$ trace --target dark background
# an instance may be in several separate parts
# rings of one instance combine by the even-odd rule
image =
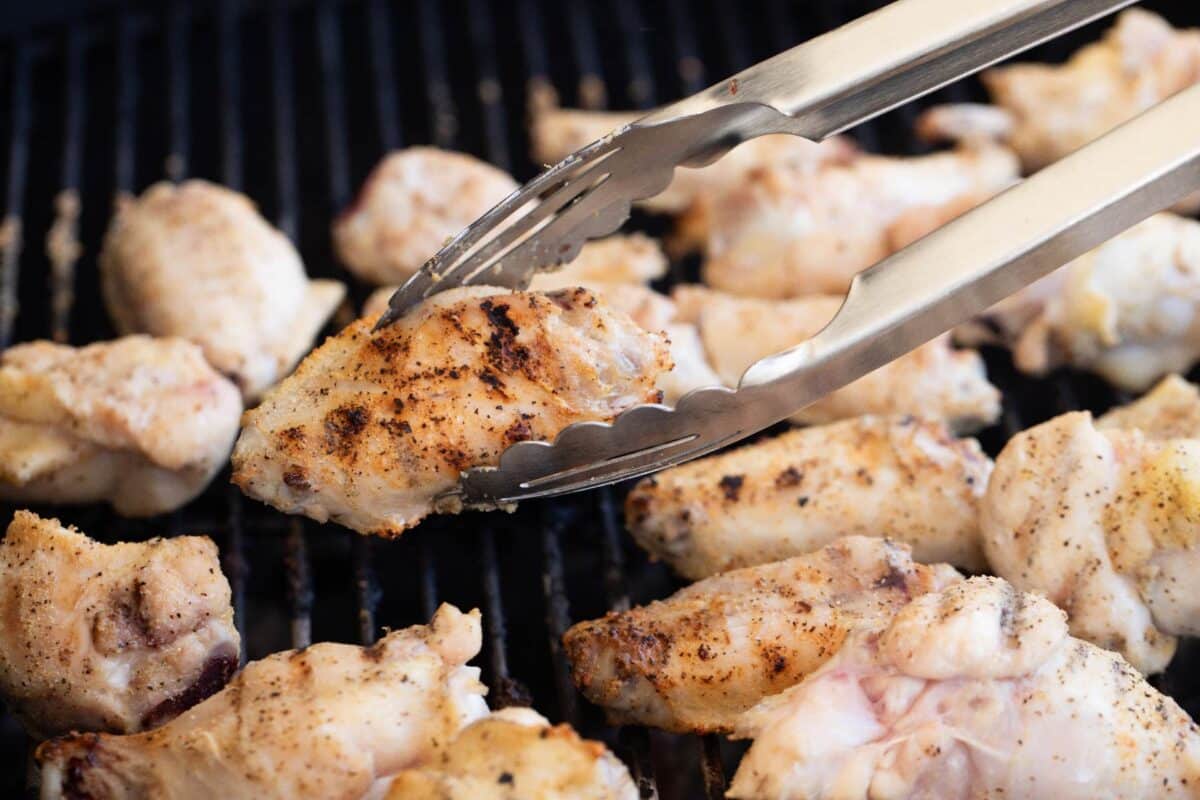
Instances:
[[[76,345],[113,335],[98,297],[96,257],[116,192],[139,191],[158,179],[199,176],[245,190],[300,247],[310,274],[350,282],[356,304],[366,296],[332,256],[327,227],[380,156],[390,148],[428,142],[478,154],[528,179],[536,169],[526,156],[525,117],[530,99],[553,87],[563,105],[644,108],[688,93],[881,4],[873,2],[512,0],[277,2],[128,3],[70,0],[9,4],[0,17],[0,210],[23,227],[22,244],[0,254],[0,298],[11,292],[19,308],[11,329],[0,319],[0,345],[58,334]],[[437,600],[484,608],[487,631],[481,663],[495,700],[528,698],[551,719],[573,721],[589,736],[604,737],[662,797],[720,796],[721,769],[732,775],[737,749],[720,743],[627,730],[617,734],[570,687],[556,642],[564,626],[625,602],[664,596],[676,585],[663,567],[648,563],[618,529],[622,488],[525,506],[516,514],[468,515],[430,520],[395,542],[369,540],[339,528],[283,516],[240,495],[222,474],[202,497],[180,512],[151,520],[121,520],[102,508],[43,508],[104,542],[188,532],[208,533],[220,544],[250,659],[313,640],[364,641],[386,628],[424,621]],[[989,374],[1006,392],[1005,421],[980,436],[993,455],[1012,432],[1074,407],[1103,409],[1119,398],[1094,378],[1061,372],[1041,382],[1016,377],[1004,353],[988,352]],[[72,280],[52,282],[44,245],[58,192],[69,187],[82,197],[82,255]],[[922,152],[910,129],[917,109],[908,106],[854,132],[865,147],[885,153]],[[0,717],[0,796],[17,796],[24,785],[27,743],[14,721]],[[1200,709],[1189,645],[1159,684],[1194,712]],[[1056,61],[1103,29],[1097,25],[1040,49],[1032,58]],[[1153,2],[1178,25],[1200,26],[1200,8],[1193,2]],[[977,84],[970,80],[921,103],[981,98]],[[675,264],[674,278],[694,276],[695,263]],[[639,217],[634,225],[659,234],[663,223]]]

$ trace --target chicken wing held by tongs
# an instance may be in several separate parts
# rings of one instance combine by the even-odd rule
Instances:
[[[518,443],[504,452],[498,467],[464,471],[454,492],[467,506],[486,507],[579,490],[650,472],[697,457],[762,429],[945,331],[1200,186],[1200,88],[1183,93],[857,276],[838,315],[811,340],[755,363],[743,375],[737,390],[703,388],[684,396],[673,410],[656,404],[631,408],[611,423],[582,423],[565,428],[553,442]],[[395,295],[382,327],[428,295],[466,282],[521,287],[538,271],[570,260],[584,240],[613,231],[627,215],[630,201],[661,190],[677,165],[694,166],[710,161],[737,142],[763,134],[785,132],[819,140],[1015,52],[1127,4],[1118,0],[1005,0],[904,0],[760,64],[695,96],[658,111],[571,156],[519,190],[454,239]],[[881,50],[879,41],[900,43]]]

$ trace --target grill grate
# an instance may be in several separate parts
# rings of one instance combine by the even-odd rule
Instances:
[[[347,279],[356,305],[369,289],[351,282],[332,256],[327,226],[384,151],[404,144],[428,143],[473,152],[525,179],[532,175],[524,129],[527,110],[554,101],[591,108],[643,108],[699,89],[709,81],[877,6],[881,0],[826,0],[798,6],[785,0],[667,0],[663,3],[523,0],[417,0],[399,7],[380,0],[175,0],[166,6],[132,0],[30,31],[0,33],[0,175],[4,203],[0,245],[0,346],[43,336],[81,344],[114,334],[99,302],[96,255],[116,198],[162,178],[208,177],[248,192],[300,248],[311,275]],[[382,542],[273,512],[229,487],[226,474],[185,510],[158,520],[120,520],[101,508],[44,509],[107,541],[181,532],[209,532],[221,546],[247,659],[321,640],[372,642],[381,629],[426,620],[441,599],[485,611],[486,647],[481,661],[494,703],[533,702],[541,711],[606,741],[628,762],[644,797],[721,797],[740,750],[712,736],[694,740],[633,728],[607,730],[597,709],[580,700],[570,680],[560,635],[572,622],[666,595],[678,585],[661,566],[650,564],[621,531],[622,487],[524,506],[515,514],[432,519],[398,541]],[[1124,399],[1093,378],[1063,374],[1038,383],[1016,376],[1006,354],[988,352],[989,375],[1006,392],[1003,422],[980,436],[993,454],[1012,433],[1062,411],[1082,407],[1099,410]],[[910,128],[916,110],[906,107],[855,132],[866,148],[887,152],[919,152]],[[21,792],[28,745],[14,721],[0,717],[0,794]],[[1200,709],[1200,688],[1190,676],[1196,649],[1188,644],[1160,684],[1193,712]],[[1181,24],[1200,25],[1192,3],[1149,3]],[[1043,48],[1040,57],[1060,58],[1100,28]],[[41,246],[52,227],[61,241],[81,240],[82,255]],[[974,82],[943,89],[938,101],[978,97]],[[695,262],[673,264],[672,281],[696,277]],[[342,324],[354,313],[349,303],[337,317]],[[658,233],[662,223],[640,220]]]

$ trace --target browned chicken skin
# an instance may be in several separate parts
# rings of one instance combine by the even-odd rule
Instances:
[[[361,319],[321,346],[257,408],[248,413],[233,456],[234,481],[249,494],[289,513],[302,513],[319,520],[333,519],[359,532],[396,536],[434,510],[435,497],[454,486],[462,469],[495,463],[502,451],[518,441],[553,438],[565,425],[586,420],[610,420],[627,407],[658,399],[655,380],[670,367],[665,340],[645,331],[583,288],[549,293],[516,292],[476,287],[438,293],[380,332],[371,332],[375,318]]]
[[[72,730],[131,733],[160,725],[221,688],[237,668],[239,639],[233,620],[229,586],[220,569],[215,545],[207,537],[187,536],[136,543],[102,544],[56,521],[18,510],[0,547],[0,692],[6,705],[36,737],[57,736]]]
[[[764,698],[797,683],[835,653],[848,633],[860,624],[882,624],[915,596],[942,588],[960,577],[949,565],[922,566],[913,562],[909,548],[881,539],[849,536],[804,556],[719,574],[697,582],[662,601],[577,624],[563,636],[575,682],[589,699],[605,708],[612,724],[644,724],[679,732],[730,732],[741,713]]]
[[[569,725],[551,726],[546,719],[531,709],[511,707],[496,712],[466,727],[432,764],[400,773],[390,784],[385,800],[637,800],[638,792],[625,766],[599,742],[581,739]]]
[[[133,735],[76,734],[42,744],[35,753],[42,770],[41,800],[213,800],[294,800],[298,798],[360,800],[378,779],[433,759],[463,726],[487,714],[477,668],[463,666],[481,647],[479,612],[465,614],[444,604],[430,623],[392,632],[369,648],[330,643],[279,653],[249,664],[223,690],[157,730]]]

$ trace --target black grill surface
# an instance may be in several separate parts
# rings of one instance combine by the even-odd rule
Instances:
[[[0,257],[0,346],[41,337],[81,344],[114,335],[99,299],[96,256],[116,198],[161,179],[209,178],[247,192],[299,247],[311,275],[346,280],[356,308],[369,291],[341,269],[330,250],[329,223],[383,153],[392,148],[425,142],[475,153],[525,179],[534,175],[524,126],[530,104],[556,97],[564,106],[643,108],[688,94],[738,69],[881,5],[880,0],[739,0],[610,0],[468,0],[118,3],[58,0],[0,21],[0,201],[5,225]],[[241,496],[224,474],[197,500],[177,513],[150,520],[123,520],[102,508],[39,508],[106,542],[205,532],[220,545],[248,660],[322,640],[369,642],[383,630],[425,621],[440,601],[484,609],[486,636],[481,661],[494,704],[531,702],[545,714],[607,741],[630,765],[646,797],[720,797],[741,749],[720,741],[604,727],[600,713],[575,694],[558,640],[570,623],[665,595],[678,585],[663,566],[649,563],[621,531],[620,506],[626,487],[524,506],[516,513],[433,518],[396,541],[379,541],[281,514]],[[980,436],[993,455],[1013,432],[1072,408],[1103,409],[1122,399],[1095,378],[1064,372],[1038,382],[1016,376],[1005,353],[987,352],[989,375],[1006,392],[1004,421]],[[917,108],[910,105],[854,132],[865,147],[887,153],[922,152],[911,131]],[[0,716],[0,795],[15,796],[23,789],[30,746],[13,719]],[[1193,713],[1200,710],[1195,648],[1187,643],[1160,685]],[[56,219],[69,221],[71,202],[77,203],[81,257],[74,263],[52,263],[45,240]],[[1097,25],[1040,49],[1033,57],[1056,62],[1103,29]],[[1179,25],[1200,26],[1200,7],[1185,1],[1147,3]],[[983,97],[975,81],[946,89],[924,103]],[[674,264],[673,281],[695,276],[695,263]],[[661,234],[662,222],[635,218],[635,226]],[[13,508],[0,506],[0,523],[7,524]],[[338,315],[338,325],[353,317],[349,306]]]

